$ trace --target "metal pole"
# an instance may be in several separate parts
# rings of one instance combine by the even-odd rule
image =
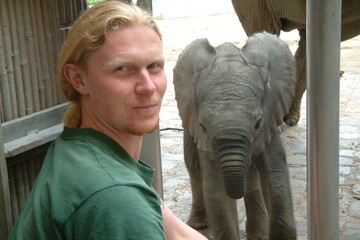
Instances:
[[[307,0],[307,106],[307,166],[308,188],[307,192],[308,196],[308,239],[320,240],[339,239],[339,93],[340,53],[341,5],[341,1],[337,0]]]
[[[163,199],[163,188],[162,171],[161,156],[160,139],[159,128],[157,128],[153,133],[145,135],[143,140],[140,158],[141,159],[150,165],[155,169],[155,174],[153,182],[153,185],[155,189]]]

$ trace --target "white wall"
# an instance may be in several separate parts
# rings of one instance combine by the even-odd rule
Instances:
[[[192,16],[210,15],[214,14],[233,13],[234,11],[231,0],[220,1],[218,0],[152,0],[153,14],[154,17],[173,18]]]

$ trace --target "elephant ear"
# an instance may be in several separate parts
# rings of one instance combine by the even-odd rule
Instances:
[[[208,39],[198,39],[189,44],[180,55],[174,68],[173,73],[173,80],[177,105],[182,122],[183,128],[189,131],[190,135],[193,136],[195,141],[200,149],[205,150],[210,150],[210,146],[208,142],[207,136],[199,125],[198,114],[195,101],[195,85],[198,80],[201,71],[211,66],[215,59],[217,52],[209,43]]]
[[[262,69],[261,72],[268,74],[263,74],[264,78],[265,94],[265,102],[264,115],[265,127],[260,132],[258,136],[258,141],[263,141],[261,145],[263,146],[271,140],[271,135],[276,133],[279,125],[283,124],[283,118],[289,111],[294,93],[296,81],[296,70],[295,59],[286,43],[284,42],[275,35],[264,32],[252,35],[248,40],[242,49],[242,53],[246,59],[249,65],[253,65]]]

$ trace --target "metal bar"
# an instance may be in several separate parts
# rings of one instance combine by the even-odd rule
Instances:
[[[153,133],[145,135],[145,136],[143,140],[140,158],[148,163],[154,168],[155,168],[155,174],[153,182],[153,185],[155,189],[163,200],[164,196],[163,195],[163,186],[162,169],[161,154],[160,135],[159,126]],[[149,9],[152,15],[152,0],[145,0],[147,1],[142,1],[148,4],[150,9]]]
[[[308,188],[307,192],[308,196],[308,239],[320,240],[339,239],[339,93],[340,53],[341,1],[337,0],[307,0],[307,7],[307,81],[307,170]]]
[[[140,158],[141,159],[150,165],[155,169],[155,177],[154,175],[153,185],[155,189],[163,199],[163,190],[162,169],[161,158],[160,139],[159,128],[157,128],[153,133],[145,135],[144,139],[143,140]]]

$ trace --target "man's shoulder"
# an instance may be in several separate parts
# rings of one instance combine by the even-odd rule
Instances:
[[[100,190],[90,196],[71,216],[66,223],[67,227],[74,226],[81,226],[85,230],[84,235],[89,229],[88,225],[95,225],[100,229],[104,227],[108,230],[102,234],[121,236],[126,240],[136,234],[139,239],[163,239],[164,234],[163,225],[163,220],[158,197],[155,193],[143,191],[128,185],[117,185]],[[86,223],[83,219],[87,219]]]

